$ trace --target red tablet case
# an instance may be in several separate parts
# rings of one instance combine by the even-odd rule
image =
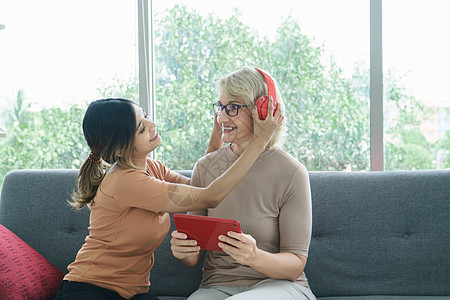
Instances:
[[[227,235],[227,231],[233,231],[241,233],[240,223],[236,220],[232,219],[220,218],[204,216],[181,214],[175,213],[173,217],[177,231],[187,234],[189,239],[193,239],[197,241],[202,250],[206,250],[223,251],[218,245],[218,235]]]

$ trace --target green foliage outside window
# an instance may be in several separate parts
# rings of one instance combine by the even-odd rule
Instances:
[[[321,62],[323,49],[312,46],[309,38],[301,33],[300,26],[291,18],[287,18],[278,30],[275,41],[257,37],[239,18],[238,12],[227,20],[203,18],[198,14],[183,7],[177,6],[160,17],[157,23],[156,38],[156,76],[157,118],[163,129],[162,136],[165,140],[158,154],[170,167],[192,168],[194,162],[202,155],[207,143],[213,119],[211,104],[218,98],[214,90],[217,79],[245,65],[257,66],[269,71],[277,80],[286,105],[288,136],[284,148],[312,170],[340,170],[349,166],[361,170],[368,169],[369,151],[367,145],[369,137],[369,121],[367,81],[345,79],[336,65],[324,66]]]
[[[336,63],[331,62],[327,66],[322,62],[323,49],[312,45],[310,38],[302,34],[300,26],[291,18],[287,18],[278,30],[274,40],[262,39],[241,21],[238,11],[228,19],[219,19],[211,16],[203,17],[185,7],[177,6],[156,17],[155,45],[156,121],[163,142],[157,151],[157,158],[173,169],[191,169],[198,158],[204,154],[208,142],[213,120],[211,104],[216,101],[215,84],[219,78],[245,65],[257,66],[269,71],[278,81],[287,109],[286,113],[288,133],[284,149],[306,165],[309,170],[369,170],[370,153],[369,142],[369,71],[362,66],[356,66],[352,78],[345,78]],[[29,168],[78,168],[89,151],[82,135],[81,122],[87,105],[73,105],[67,110],[53,108],[34,111],[30,105],[25,104],[23,91],[19,91],[13,111],[6,112],[7,138],[0,138],[0,181],[9,170]],[[433,158],[439,150],[450,148],[450,135],[447,131],[447,138],[434,144],[427,142],[418,127],[421,116],[426,110],[412,97],[408,95],[395,79],[388,77],[385,81],[385,104],[392,107],[384,117],[394,121],[384,131],[392,142],[385,145],[386,169],[427,169],[436,167]],[[137,78],[131,78],[126,82],[117,81],[99,90],[99,98],[110,97],[123,97],[137,101],[138,93]],[[440,164],[441,168],[450,166],[449,157]]]
[[[19,91],[16,100],[13,110],[5,114],[6,121],[7,137],[0,138],[0,146],[1,150],[0,163],[0,184],[7,172],[16,169],[73,168],[78,168],[86,155],[88,150],[82,140],[82,135],[81,122],[85,109],[74,105],[67,110],[56,108],[45,109],[38,111],[33,111],[30,104],[25,104],[23,91]]]

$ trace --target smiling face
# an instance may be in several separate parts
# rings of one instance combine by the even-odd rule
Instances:
[[[134,149],[133,156],[133,161],[142,159],[146,159],[148,154],[159,146],[161,142],[161,138],[156,130],[156,125],[144,111],[138,106],[134,105],[136,116],[136,128]]]
[[[231,143],[233,152],[240,155],[251,142],[253,138],[253,119],[251,114],[251,110],[247,107],[240,107],[237,116],[229,117],[224,108],[217,120],[222,128],[222,138],[225,143]],[[237,98],[230,98],[221,96],[218,102],[224,106],[228,104],[232,104],[245,105],[244,100]]]

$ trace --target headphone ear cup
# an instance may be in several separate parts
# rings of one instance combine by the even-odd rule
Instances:
[[[269,98],[266,94],[265,96],[262,96],[256,100],[255,104],[257,108],[258,114],[260,120],[265,120],[267,116],[268,110]],[[278,106],[278,102],[275,102],[274,105],[275,105],[274,114],[275,116],[275,112],[277,111]]]
[[[255,103],[255,104],[257,108],[258,114],[260,120],[265,120],[266,116],[267,116],[268,106],[268,97],[266,96],[261,96],[260,99],[259,97]]]

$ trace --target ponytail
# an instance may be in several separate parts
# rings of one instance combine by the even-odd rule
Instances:
[[[73,208],[80,209],[86,205],[90,207],[100,185],[110,167],[110,165],[104,161],[98,156],[94,155],[92,151],[82,164],[80,168],[79,173],[77,177],[78,185],[78,191],[73,191],[71,196],[72,202],[68,202]]]
[[[77,178],[78,182],[78,191],[73,191],[69,204],[75,208],[79,209],[86,205],[90,208],[93,203],[93,200],[102,181],[113,164],[117,163],[118,167],[129,168],[135,168],[132,162],[132,156],[134,149],[134,142],[136,127],[136,115],[133,101],[120,98],[109,98],[93,101],[89,106],[84,116],[82,126],[85,139],[91,151],[88,156],[81,165]]]

